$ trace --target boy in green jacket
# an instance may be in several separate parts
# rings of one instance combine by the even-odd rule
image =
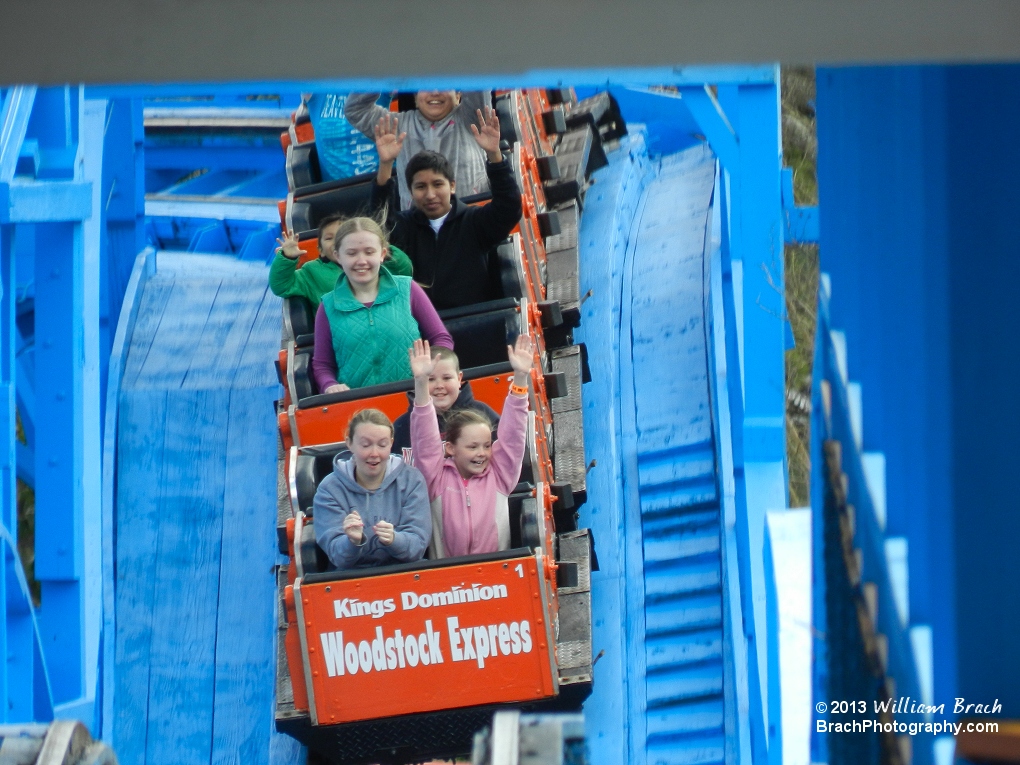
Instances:
[[[279,246],[269,272],[269,286],[273,293],[281,298],[304,297],[311,303],[313,308],[317,308],[324,294],[332,292],[338,279],[343,272],[337,261],[333,246],[335,234],[344,218],[339,215],[329,215],[321,221],[318,230],[319,259],[307,262],[298,270],[297,263],[302,251],[299,247],[296,234],[290,231],[284,239],[277,239]],[[413,267],[407,255],[400,249],[390,246],[389,255],[383,264],[392,275],[413,276]]]

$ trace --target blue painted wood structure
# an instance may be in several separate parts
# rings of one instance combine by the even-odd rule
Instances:
[[[108,431],[115,470],[113,538],[106,541],[116,567],[112,625],[115,672],[108,674],[106,730],[122,759],[138,762],[269,762],[272,725],[275,604],[275,518],[264,509],[275,506],[277,441],[272,403],[280,392],[271,361],[279,343],[280,300],[267,291],[267,267],[217,256],[150,252],[137,262],[137,308],[132,328],[124,332],[116,425]]]
[[[778,664],[770,613],[771,570],[767,564],[765,511],[786,508],[784,410],[781,360],[785,342],[782,296],[783,214],[780,197],[776,72],[734,70],[716,92],[702,85],[680,84],[677,96],[637,89],[613,90],[627,119],[654,128],[659,120],[674,126],[650,143],[638,134],[598,173],[581,222],[582,290],[591,289],[578,335],[586,341],[593,367],[609,377],[586,393],[586,450],[598,463],[589,475],[591,498],[581,512],[610,563],[594,576],[605,584],[594,589],[595,642],[606,647],[587,717],[597,762],[779,762]],[[741,140],[740,125],[760,135]]]
[[[246,260],[265,260],[271,257],[279,229],[277,201],[287,195],[287,181],[281,157],[280,135],[290,125],[290,115],[300,104],[300,95],[291,88],[281,92],[278,86],[268,88],[266,95],[229,94],[220,86],[196,98],[195,91],[175,98],[170,92],[155,97],[151,90],[145,104],[145,203],[147,220],[146,235],[148,244],[155,248],[235,254]]]
[[[1004,659],[1018,651],[1020,578],[1014,543],[1020,530],[1015,505],[1013,449],[1018,423],[1014,400],[1018,361],[1017,246],[1011,223],[1020,200],[1020,154],[1015,137],[1019,122],[1020,66],[1004,66],[827,68],[819,70],[817,87],[822,266],[832,277],[831,324],[845,332],[841,339],[851,380],[859,381],[862,451],[882,455],[886,533],[901,539],[901,557],[909,561],[908,625],[930,629],[930,638],[919,633],[928,662],[934,700],[951,712],[956,697],[1000,699],[1005,717],[1020,717],[1020,666]]]
[[[874,588],[874,629],[879,633],[885,653],[883,677],[873,683],[878,694],[880,679],[891,678],[896,696],[933,705],[931,678],[930,626],[909,622],[906,562],[897,560],[890,552],[897,542],[887,536],[882,506],[887,498],[875,475],[869,475],[869,464],[862,449],[863,437],[858,401],[851,393],[844,335],[832,328],[830,312],[830,280],[826,276],[820,290],[813,376],[811,457],[813,465],[826,465],[823,443],[838,440],[842,451],[841,469],[847,477],[847,501],[854,509],[853,545],[859,556],[861,589]],[[826,526],[823,469],[812,471],[811,492],[814,570],[814,630],[815,698],[827,704],[840,695],[829,690],[829,676],[841,673],[841,665],[854,650],[842,635],[832,634],[827,621],[828,598],[825,575],[827,550],[824,535]],[[911,740],[912,762],[918,765],[931,762],[934,755],[934,737],[922,734]],[[813,730],[812,760],[829,762],[829,735]],[[898,722],[913,723],[949,719],[941,715],[905,714],[895,716]],[[816,719],[838,722],[843,719],[838,713],[818,714]]]
[[[141,209],[135,206],[133,170],[143,161],[131,139],[130,103],[88,98],[80,86],[40,89],[25,86],[1,90],[0,143],[0,258],[3,264],[3,384],[6,392],[3,502],[6,596],[5,655],[13,657],[2,680],[5,721],[49,720],[56,716],[74,716],[93,726],[97,718],[98,689],[101,675],[101,529],[99,452],[102,416],[102,397],[109,347],[109,316],[119,311],[117,248],[125,243],[132,258],[137,249]],[[35,578],[41,584],[42,604],[34,609],[16,549],[15,476],[36,488]],[[15,411],[21,422],[25,442],[15,440]]]
[[[582,291],[590,289],[579,336],[587,342],[596,382],[586,387],[586,439],[595,464],[581,521],[594,528],[603,569],[595,576],[595,649],[605,648],[587,713],[595,763],[776,762],[781,748],[766,512],[785,508],[782,253],[784,236],[811,237],[811,214],[794,210],[780,173],[778,72],[771,67],[666,70],[628,75],[582,72],[575,81],[612,86],[629,122],[646,124],[614,152],[589,193],[581,225]],[[102,472],[98,437],[91,452],[96,476],[103,475],[102,505],[93,486],[87,500],[102,524],[83,524],[77,554],[100,528],[102,607],[95,656],[91,702],[102,712],[88,718],[126,761],[228,760],[243,752],[246,760],[292,762],[297,754],[258,721],[272,698],[269,645],[254,624],[273,625],[272,536],[252,508],[274,503],[275,433],[269,402],[277,394],[269,363],[278,344],[278,303],[265,293],[265,269],[253,243],[272,231],[267,219],[246,231],[231,192],[272,182],[233,175],[222,143],[186,156],[142,139],[142,96],[153,89],[89,88],[83,103],[104,103],[106,124],[101,192],[89,202],[108,201],[100,268],[109,274],[96,325],[106,354],[89,394],[103,431]],[[173,246],[231,253],[230,258],[142,251],[141,217],[144,192],[168,195],[169,215],[149,215],[149,237],[174,216],[180,223]],[[85,135],[99,137],[100,108],[82,108]],[[369,83],[301,83],[290,88],[348,90]],[[158,188],[173,173],[208,168],[193,180]],[[652,92],[632,82],[675,83],[676,93]],[[573,76],[560,72],[520,77],[545,84]],[[139,161],[146,149],[155,155],[148,179]],[[191,87],[158,89],[161,96],[196,93]],[[244,85],[244,92],[279,90],[278,84]],[[203,196],[202,211],[189,196]]]

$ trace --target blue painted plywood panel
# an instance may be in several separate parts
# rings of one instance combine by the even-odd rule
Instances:
[[[184,762],[207,762],[210,756],[216,624],[220,546],[224,472],[223,455],[226,443],[229,390],[210,391],[175,391],[168,393],[165,432],[163,481],[152,607],[152,633],[149,661],[149,695],[145,762],[157,765]]]
[[[274,627],[276,615],[275,530],[276,472],[265,469],[276,462],[275,417],[266,402],[275,396],[275,387],[233,390],[230,396],[226,451],[215,661],[212,758],[214,765],[242,765],[267,761],[267,738],[273,727],[271,700],[274,695],[275,672],[271,671],[275,661]]]
[[[241,763],[296,762],[302,750],[277,742],[272,727],[275,598],[275,509],[277,438],[271,403],[280,394],[272,364],[280,340],[280,301],[267,291],[268,268],[225,257],[158,253],[156,274],[147,282],[130,342],[121,399],[117,510],[117,656],[114,709],[118,750],[125,761],[144,763],[194,762]]]
[[[162,391],[145,391],[137,394],[121,396],[119,414],[116,527],[116,566],[115,597],[117,620],[115,655],[116,666],[114,692],[119,713],[114,715],[113,744],[123,762],[144,762],[148,700],[149,660],[152,636],[153,591],[161,496],[164,440],[162,424],[166,419],[166,393]]]

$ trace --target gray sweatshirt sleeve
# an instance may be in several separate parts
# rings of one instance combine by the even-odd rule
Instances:
[[[313,503],[314,513],[314,528],[317,542],[336,568],[342,570],[354,567],[368,548],[367,540],[361,545],[354,545],[343,531],[343,523],[349,511],[331,491],[328,480],[321,484],[315,495]]]
[[[395,525],[394,541],[389,547],[390,555],[402,562],[409,562],[421,559],[432,534],[432,518],[424,479],[418,469],[407,467],[408,477],[402,492],[402,505],[399,524]]]
[[[374,128],[379,119],[390,112],[375,103],[382,93],[353,93],[348,96],[344,108],[344,115],[350,123],[370,140],[375,141]]]
[[[455,115],[455,119],[462,124],[467,125],[477,124],[477,111],[482,109],[486,105],[491,106],[491,97],[489,91],[464,91],[461,96],[461,101]]]

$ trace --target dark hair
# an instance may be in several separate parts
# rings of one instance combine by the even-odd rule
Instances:
[[[371,424],[389,428],[391,440],[394,435],[394,430],[393,425],[386,415],[378,409],[373,409],[369,408],[360,410],[352,417],[348,425],[346,433],[346,440],[349,447],[358,426],[362,424]]]
[[[319,221],[317,238],[320,254],[320,256],[325,255],[322,251],[322,238],[325,228],[332,224],[343,220],[343,216],[338,213],[334,213],[325,216]]]
[[[414,175],[423,170],[430,170],[447,178],[452,184],[455,180],[452,165],[445,156],[437,152],[425,150],[418,153],[411,158],[405,168],[405,177],[408,188],[412,186]]]
[[[464,428],[474,425],[484,425],[492,431],[492,423],[488,416],[474,409],[464,409],[453,412],[446,421],[446,427],[445,438],[446,442],[454,445],[461,435]]]

